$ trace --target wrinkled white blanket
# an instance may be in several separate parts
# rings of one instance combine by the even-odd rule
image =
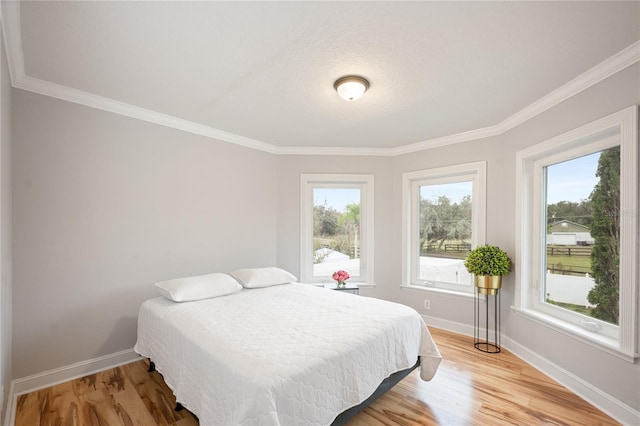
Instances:
[[[153,360],[179,402],[198,416],[201,425],[329,425],[339,413],[364,401],[386,377],[397,371],[410,368],[421,355],[421,378],[430,380],[437,369],[441,356],[421,317],[415,310],[400,304],[338,292],[303,284],[289,284],[258,289],[245,289],[231,295],[193,302],[175,303],[163,298],[150,299],[141,305],[138,323],[138,338],[134,351]]]

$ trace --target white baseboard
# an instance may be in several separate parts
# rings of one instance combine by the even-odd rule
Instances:
[[[445,330],[468,336],[474,336],[474,330],[473,326],[466,324],[443,319],[441,318],[422,315],[423,319],[424,319],[427,326],[431,326]]]
[[[568,371],[513,340],[507,337],[503,336],[504,347],[512,353],[535,368],[547,375],[608,415],[624,425],[640,425],[640,412],[627,405]]]
[[[123,351],[84,361],[22,378],[16,379],[11,381],[8,398],[8,406],[6,411],[5,426],[13,426],[15,422],[15,413],[18,396],[62,383],[102,371],[107,369],[137,361],[142,358],[131,349],[128,349]]]
[[[506,336],[501,334],[501,346],[576,394],[608,415],[624,425],[640,425],[640,412],[616,399],[610,395],[587,382]],[[422,315],[427,325],[457,333],[473,337],[474,331],[472,326],[439,318]]]

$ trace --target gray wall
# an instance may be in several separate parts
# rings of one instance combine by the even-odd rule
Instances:
[[[13,90],[13,215],[14,219],[13,312],[13,378],[18,378],[132,348],[135,342],[137,314],[141,301],[157,295],[153,282],[179,277],[246,267],[276,264],[276,160],[272,155],[19,90]]]
[[[5,393],[2,399],[2,409],[0,413],[0,419],[4,419],[11,376],[12,344],[11,334],[12,320],[12,234],[11,211],[12,207],[11,190],[11,88],[7,63],[7,58],[2,37],[2,32],[0,31],[0,145],[0,385]]]
[[[360,293],[397,301],[413,307],[419,312],[442,321],[469,327],[473,326],[473,310],[472,299],[416,290],[401,290],[402,174],[410,171],[483,160],[487,160],[487,243],[500,245],[514,256],[515,252],[515,159],[517,151],[533,145],[634,104],[640,103],[640,67],[636,64],[499,136],[443,147],[391,158],[355,157],[279,157],[278,189],[279,195],[278,262],[296,273],[299,267],[298,247],[299,243],[299,173],[371,173],[375,175],[375,275],[377,287]],[[640,366],[610,355],[513,313],[510,308],[514,303],[515,273],[505,277],[502,293],[502,330],[509,338],[541,356],[547,360],[636,410],[640,410]],[[423,299],[431,300],[431,309],[427,311],[423,309]]]

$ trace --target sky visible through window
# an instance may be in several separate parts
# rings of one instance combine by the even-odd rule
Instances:
[[[600,155],[600,151],[592,154],[552,165],[547,168],[547,181],[554,183],[551,185],[547,185],[547,204],[554,204],[561,201],[579,202],[588,199],[599,179],[596,176],[597,165]]]
[[[420,195],[421,199],[437,202],[439,196],[445,196],[449,199],[451,203],[461,203],[463,196],[470,196],[472,193],[472,182],[468,181],[466,182],[450,183],[435,185],[420,186]]]
[[[317,206],[326,204],[339,212],[343,212],[348,204],[360,204],[360,189],[342,188],[314,188],[313,194],[314,198],[314,205]]]

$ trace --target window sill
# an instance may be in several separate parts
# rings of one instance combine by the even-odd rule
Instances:
[[[619,347],[619,342],[615,339],[597,334],[584,329],[578,326],[571,324],[549,315],[530,309],[525,309],[514,306],[510,308],[517,314],[532,320],[538,323],[579,341],[618,357],[633,364],[637,358],[640,358],[640,354],[636,354],[625,352]]]
[[[361,282],[354,282],[353,284],[359,285],[357,286],[360,288],[374,288],[377,286],[373,283]]]
[[[464,292],[452,290],[433,287],[422,286],[402,284],[400,287],[402,290],[415,291],[423,291],[449,296],[456,298],[463,298],[474,299],[474,292]],[[483,296],[480,300],[484,300]]]
[[[349,284],[353,284],[358,286],[360,288],[374,288],[376,287],[375,283],[362,282],[358,282],[354,281],[352,282],[348,282]],[[303,284],[311,285],[319,287],[323,287],[325,284],[329,284],[326,282],[303,282]]]

